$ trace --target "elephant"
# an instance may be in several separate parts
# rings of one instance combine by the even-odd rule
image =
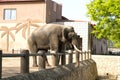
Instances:
[[[56,52],[54,53],[59,52],[64,52],[65,50],[65,43],[67,42],[71,42],[72,38],[75,34],[74,28],[71,26],[64,25],[58,24],[52,24],[48,23],[50,24],[46,24],[42,26],[41,26],[34,30],[28,38],[28,46],[31,53],[37,53],[39,49],[40,50],[44,50],[46,51],[50,50]],[[37,65],[37,60],[35,55],[33,58],[33,66],[36,67]],[[47,58],[46,61],[47,63]]]

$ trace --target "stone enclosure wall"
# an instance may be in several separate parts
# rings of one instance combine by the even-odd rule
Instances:
[[[73,65],[73,63],[63,66],[57,66],[56,68],[48,69],[44,69],[37,72],[29,73],[30,74],[19,75],[15,76],[2,79],[3,80],[96,80],[98,76],[97,73],[97,69],[95,61],[91,59],[87,60],[81,61],[79,67],[76,67],[75,62]]]

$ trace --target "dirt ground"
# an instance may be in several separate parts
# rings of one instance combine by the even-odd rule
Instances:
[[[8,77],[20,74],[20,58],[3,58],[2,61],[2,78]],[[32,58],[30,58],[30,72],[38,71],[38,68],[36,67],[32,67]]]
[[[2,78],[13,76],[20,74],[20,58],[18,57],[5,57],[3,58],[2,59]],[[29,71],[31,72],[38,71],[38,67],[32,67],[33,62],[33,58],[31,57],[30,56],[30,60],[29,64],[30,70]],[[51,61],[52,63],[51,59],[52,60],[51,56],[47,56],[48,61],[50,65],[52,65]],[[50,66],[46,66],[46,68],[53,68]]]
[[[11,58],[6,57],[8,58],[3,58],[2,61],[2,78],[13,76],[21,74],[20,73],[20,58],[16,57],[18,58],[13,58],[9,57]],[[99,76],[99,80],[118,80],[114,77],[112,77],[112,78],[108,76]],[[30,66],[29,64],[30,68],[30,72],[38,71],[38,67],[32,67],[32,57],[30,57]],[[49,57],[48,56],[49,60],[50,66],[51,64],[50,61],[51,63],[51,58]],[[46,67],[49,68],[51,67]]]

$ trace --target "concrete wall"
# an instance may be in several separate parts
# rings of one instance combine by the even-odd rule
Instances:
[[[120,56],[116,56],[106,55],[92,55],[92,59],[96,62],[98,71],[98,74],[102,76],[105,75],[103,76],[108,75],[118,76],[119,75],[120,77]]]
[[[46,69],[36,72],[35,72],[28,74],[15,76],[7,78],[1,79],[4,80],[96,80],[98,75],[97,76],[97,72],[96,63],[91,59],[89,60],[87,60],[80,62],[80,66],[78,67],[75,66],[75,64],[71,64],[63,66],[61,66],[51,69],[47,69],[45,70]]]

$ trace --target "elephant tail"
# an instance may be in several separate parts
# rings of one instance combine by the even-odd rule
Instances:
[[[37,48],[36,43],[33,37],[29,36],[31,37],[29,37],[27,43],[28,41],[28,46],[31,53],[36,53],[37,52]]]

